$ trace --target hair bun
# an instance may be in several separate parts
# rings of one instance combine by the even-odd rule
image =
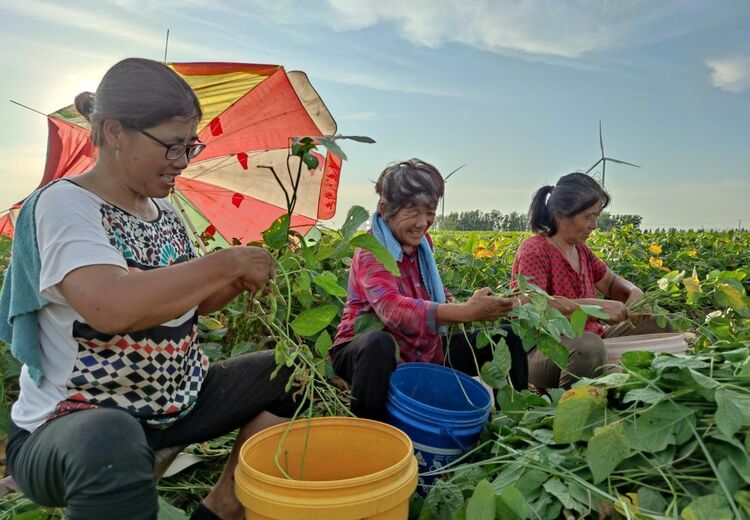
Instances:
[[[82,92],[75,97],[74,103],[76,108],[81,115],[85,118],[90,121],[90,116],[94,110],[94,101],[95,97],[92,92]]]

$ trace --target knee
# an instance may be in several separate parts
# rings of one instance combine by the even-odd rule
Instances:
[[[148,469],[151,474],[153,465],[153,452],[148,444],[142,427],[135,418],[121,410],[102,409],[77,413],[79,420],[76,425],[77,430],[76,441],[66,455],[72,463],[70,467],[86,468],[83,470],[107,473],[111,471],[119,472]]]
[[[597,335],[590,332],[585,332],[583,336],[570,344],[569,348],[570,358],[568,367],[568,371],[578,376],[589,377],[596,375],[596,371],[601,367],[607,363],[607,357],[606,346],[601,338]]]

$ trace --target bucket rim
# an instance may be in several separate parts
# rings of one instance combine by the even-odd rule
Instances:
[[[401,371],[401,373],[415,369],[424,370],[432,370],[445,373],[449,372],[457,376],[463,383],[480,391],[479,393],[486,401],[485,405],[481,407],[476,406],[471,410],[453,410],[430,405],[416,399],[405,393],[393,385],[392,380],[389,383],[389,390],[405,400],[407,404],[416,405],[426,411],[433,412],[437,412],[441,414],[454,416],[458,420],[467,421],[474,417],[483,416],[491,410],[492,404],[492,399],[487,390],[481,383],[470,376],[458,370],[443,366],[429,363],[412,362],[399,365],[394,372]],[[403,408],[411,411],[413,409],[399,406],[399,408]],[[386,400],[392,401],[390,394]]]
[[[259,480],[277,487],[312,490],[324,490],[354,488],[381,480],[386,480],[390,477],[408,468],[415,459],[412,441],[403,431],[391,425],[377,421],[353,417],[318,417],[309,419],[298,419],[292,422],[290,431],[307,427],[306,423],[313,423],[334,426],[346,427],[350,432],[352,428],[366,428],[375,429],[387,434],[403,442],[406,454],[394,464],[382,470],[362,476],[344,479],[311,481],[290,479],[270,475],[244,463],[244,454],[255,445],[266,439],[283,433],[290,422],[283,423],[270,427],[255,434],[244,442],[240,450],[237,466],[237,471],[242,471]]]

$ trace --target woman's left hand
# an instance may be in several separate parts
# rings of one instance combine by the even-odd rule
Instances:
[[[641,299],[644,295],[643,291],[637,287],[633,286],[630,291],[628,296],[625,302],[624,302],[626,306],[630,306],[637,301]]]

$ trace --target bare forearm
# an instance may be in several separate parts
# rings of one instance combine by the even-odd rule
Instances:
[[[610,290],[610,298],[627,304],[637,300],[643,296],[643,292],[631,282],[619,276],[617,276],[613,281]]]
[[[468,310],[464,304],[452,303],[438,304],[436,315],[436,321],[438,325],[445,325],[459,323],[464,323],[472,321],[472,317],[469,315]]]
[[[191,308],[198,305],[229,284],[238,276],[231,250],[224,250],[199,259],[160,269],[128,273],[124,271],[118,277],[106,270],[109,266],[96,270],[85,268],[71,272],[60,285],[63,293],[77,311],[98,331],[113,333],[140,330],[154,326],[179,316]],[[80,276],[85,278],[85,282],[75,279]]]
[[[198,308],[198,313],[205,315],[223,309],[226,305],[232,301],[243,292],[242,288],[231,282],[230,284],[222,288],[202,302],[201,303]]]
[[[592,298],[571,299],[563,297],[557,296],[548,302],[550,306],[558,310],[567,317],[570,317],[574,312],[580,308],[580,305],[597,305],[601,306],[603,300]]]

